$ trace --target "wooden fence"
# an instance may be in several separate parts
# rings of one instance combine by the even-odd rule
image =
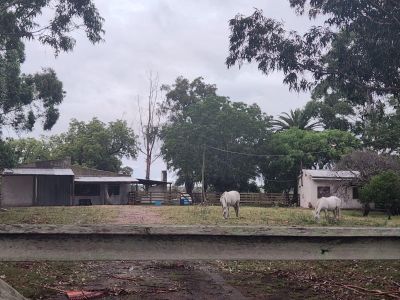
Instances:
[[[184,197],[184,194],[179,192],[150,192],[136,191],[129,193],[129,204],[154,204],[158,203],[167,204],[179,204],[181,197]],[[280,193],[240,193],[241,198],[240,201],[242,205],[265,206],[288,206],[290,202],[289,198],[287,195]],[[206,193],[206,203],[212,205],[218,205],[220,204],[219,200],[222,193]],[[202,193],[192,193],[191,199],[194,204],[198,204],[202,202]]]

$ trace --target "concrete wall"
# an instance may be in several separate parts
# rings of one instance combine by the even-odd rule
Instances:
[[[315,207],[317,200],[318,187],[330,186],[331,195],[337,196],[342,199],[342,208],[349,209],[358,209],[363,208],[361,204],[357,199],[353,199],[353,187],[347,185],[348,181],[338,180],[315,180],[309,175],[303,173],[301,178],[299,180],[299,186],[300,206],[303,207],[308,208],[310,202],[313,208]]]
[[[33,176],[3,176],[1,188],[2,198],[1,206],[7,207],[28,206],[33,206]]]

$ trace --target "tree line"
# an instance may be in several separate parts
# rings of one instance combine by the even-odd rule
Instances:
[[[74,163],[121,172],[130,172],[121,165],[121,157],[136,158],[138,151],[145,152],[148,167],[157,155],[153,152],[156,139],[160,139],[160,154],[167,163],[168,168],[178,174],[178,184],[184,184],[189,192],[201,178],[203,152],[206,158],[205,181],[206,188],[220,191],[228,189],[257,190],[255,178],[262,175],[266,191],[296,190],[296,178],[302,168],[319,168],[341,166],[369,170],[369,165],[360,159],[368,150],[378,156],[374,161],[381,164],[373,170],[381,170],[382,157],[397,160],[400,144],[400,58],[398,33],[400,28],[400,3],[392,0],[381,1],[287,0],[299,17],[324,20],[303,33],[291,30],[281,21],[265,17],[262,11],[257,9],[249,16],[239,14],[230,20],[229,53],[226,60],[227,68],[253,61],[266,76],[277,70],[284,73],[283,84],[296,91],[311,91],[311,99],[303,108],[283,113],[275,119],[261,110],[258,106],[232,101],[226,96],[218,94],[216,86],[205,82],[201,77],[191,81],[181,76],[172,84],[160,86],[166,98],[155,108],[158,89],[158,80],[150,84],[147,117],[141,121],[142,143],[122,119],[106,124],[95,118],[88,123],[72,120],[66,133],[37,140],[27,139],[0,142],[0,162],[2,167],[38,158],[71,156]],[[0,5],[0,128],[7,126],[19,131],[29,131],[40,119],[45,130],[50,130],[59,117],[58,107],[65,97],[65,91],[55,72],[49,68],[35,74],[21,74],[20,65],[25,61],[24,42],[34,39],[53,48],[56,53],[73,50],[75,42],[70,32],[82,29],[93,44],[103,40],[103,20],[92,1],[57,0],[53,1],[18,1],[4,0]],[[47,24],[42,24],[38,18],[45,8],[51,16]],[[377,174],[373,172],[364,172],[370,175],[365,183]],[[158,123],[160,115],[164,123]]]
[[[217,191],[232,189],[243,191],[259,191],[256,181],[258,176],[263,176],[266,190],[274,192],[296,188],[296,182],[301,168],[326,167],[338,160],[341,156],[359,147],[360,143],[352,133],[333,129],[315,131],[305,118],[303,112],[291,115],[301,116],[283,121],[282,117],[275,121],[255,104],[250,105],[240,102],[231,101],[228,97],[219,95],[215,84],[208,84],[200,77],[191,81],[179,76],[172,85],[164,85],[160,88],[165,92],[165,100],[158,103],[157,114],[165,115],[164,122],[155,124],[151,122],[146,125],[155,127],[144,132],[155,132],[161,142],[160,153],[170,169],[178,175],[177,184],[184,184],[187,191],[191,193],[195,184],[201,181],[203,154],[205,154],[205,187]],[[71,157],[72,163],[100,169],[129,174],[129,169],[122,167],[121,158],[138,158],[139,138],[124,120],[119,120],[106,124],[95,118],[88,122],[83,122],[73,119],[65,133],[37,139],[30,138],[5,141],[4,147],[9,149],[9,164],[21,164],[43,159],[53,159]],[[324,126],[322,121],[318,121],[320,126]]]

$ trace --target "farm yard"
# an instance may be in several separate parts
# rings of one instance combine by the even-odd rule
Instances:
[[[83,206],[61,207],[35,207],[11,208],[6,211],[0,212],[0,224],[164,224],[187,225],[258,225],[281,226],[360,226],[383,227],[400,227],[400,216],[392,216],[390,221],[383,212],[371,212],[368,217],[363,217],[361,211],[355,210],[342,210],[343,216],[339,222],[332,219],[325,220],[323,213],[319,223],[315,220],[310,209],[292,207],[288,208],[280,207],[241,207],[239,219],[235,217],[233,209],[230,210],[230,218],[226,220],[222,219],[221,206],[203,206],[199,205],[187,206],[140,206],[114,205],[112,206]]]
[[[400,299],[400,8],[400,1],[337,1],[333,0],[239,1],[168,1],[106,1],[84,0],[25,1],[1,0],[0,12],[0,300],[177,299]]]
[[[400,295],[400,261],[211,261],[207,262],[119,261],[101,262],[88,261],[84,262],[0,262],[0,276],[26,297],[33,299],[67,299],[64,292],[70,290],[94,290],[104,292],[106,299],[193,299],[195,294],[197,299],[321,299],[393,299]],[[316,223],[310,209],[274,207],[242,207],[239,218],[232,216],[227,220],[222,219],[221,208],[217,206],[141,206],[44,207],[12,208],[0,213],[0,224],[129,224],[222,225],[320,226],[347,226],[400,227],[400,217],[395,216],[389,221],[384,213],[374,212],[363,218],[360,211],[344,211],[341,221],[326,221],[322,217],[320,223]]]

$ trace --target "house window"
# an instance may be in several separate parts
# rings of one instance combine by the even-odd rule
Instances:
[[[359,199],[359,191],[358,187],[353,187],[352,192],[352,198],[355,199]]]
[[[317,198],[325,197],[329,197],[330,195],[330,187],[328,186],[321,186],[317,187]]]
[[[90,184],[76,184],[75,187],[75,195],[78,196],[99,196],[100,194],[100,185],[98,184],[92,184],[88,183]]]
[[[108,184],[108,193],[111,197],[111,195],[117,196],[120,195],[120,184]]]

